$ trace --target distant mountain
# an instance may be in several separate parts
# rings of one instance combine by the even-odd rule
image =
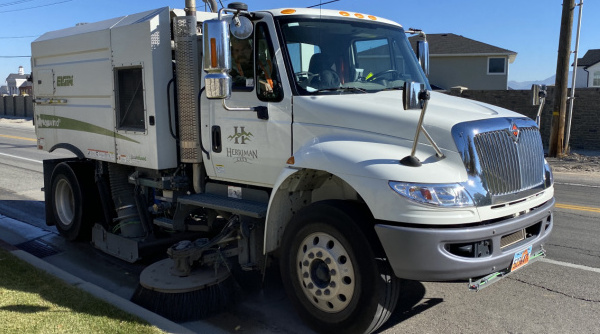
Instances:
[[[545,85],[549,86],[551,85],[555,85],[556,77],[556,75],[554,75],[544,80],[528,81],[519,82],[515,81],[509,81],[508,83],[509,89],[518,90],[529,90],[533,84]],[[569,72],[568,85],[568,87],[571,87],[572,73],[573,72]]]

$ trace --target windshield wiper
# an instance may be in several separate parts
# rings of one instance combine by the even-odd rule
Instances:
[[[404,90],[404,87],[402,86],[399,86],[395,87],[391,87],[380,90],[382,91],[398,90]]]
[[[367,93],[368,92],[364,89],[356,87],[337,87],[333,88],[330,88],[320,89],[313,91],[311,91],[315,93],[322,92],[341,91],[354,91],[363,93]],[[310,90],[308,91],[311,92]]]

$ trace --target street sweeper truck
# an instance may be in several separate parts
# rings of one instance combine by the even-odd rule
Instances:
[[[294,8],[252,11],[244,3],[232,3],[220,10],[213,1],[209,12],[196,11],[195,1],[186,1],[185,10],[163,8],[49,32],[32,42],[32,66],[35,102],[35,123],[38,149],[52,152],[59,149],[70,151],[74,157],[43,161],[46,220],[68,240],[87,239],[98,249],[128,262],[157,259],[143,271],[133,301],[177,321],[196,319],[226,308],[234,289],[244,286],[244,276],[278,266],[288,296],[301,318],[319,332],[373,332],[389,318],[399,297],[400,279],[432,281],[465,280],[470,290],[478,290],[544,256],[544,245],[553,227],[553,178],[544,155],[539,129],[535,121],[505,109],[432,91],[427,79],[428,51],[425,34],[380,17],[347,11]],[[408,32],[419,35],[414,51],[406,36]]]

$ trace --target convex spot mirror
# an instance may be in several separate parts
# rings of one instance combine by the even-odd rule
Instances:
[[[425,84],[421,83],[413,82],[404,82],[403,102],[403,106],[405,110],[418,110],[422,109],[422,100],[428,99],[428,93],[426,89]]]
[[[228,19],[231,35],[238,39],[245,39],[251,36],[253,32],[253,25],[249,18],[243,16],[237,15],[239,16],[234,16]]]
[[[533,98],[532,103],[535,107],[536,106],[541,104],[541,100],[545,98],[547,93],[546,88],[547,90],[546,85],[541,85],[533,84],[532,87],[532,92]]]

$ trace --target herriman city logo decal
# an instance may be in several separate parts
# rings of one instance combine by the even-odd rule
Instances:
[[[247,141],[251,141],[251,137],[254,135],[250,132],[246,132],[245,130],[245,126],[234,126],[234,134],[227,137],[229,141],[230,141],[234,140],[234,144],[246,144]]]
[[[258,150],[254,149],[240,149],[228,147],[226,150],[227,157],[233,158],[235,163],[241,162],[251,164],[254,160],[258,159]],[[235,145],[245,145],[249,143],[254,135],[250,132],[246,132],[245,126],[234,126],[234,134],[227,137],[227,139]]]

